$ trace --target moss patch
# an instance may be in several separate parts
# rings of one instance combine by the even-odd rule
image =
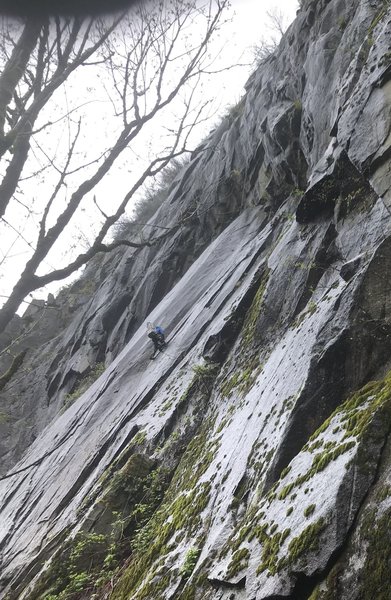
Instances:
[[[364,469],[368,463],[368,458],[366,454],[371,446],[367,438],[383,437],[391,420],[391,373],[388,373],[384,380],[370,382],[351,396],[348,400],[335,410],[332,414],[311,437],[308,443],[304,446],[302,450],[314,453],[316,449],[322,449],[315,454],[309,470],[304,474],[299,476],[280,490],[277,497],[281,500],[285,499],[291,492],[295,488],[310,480],[314,475],[322,471],[333,461],[357,445],[358,441],[362,442],[358,449],[356,463]],[[320,435],[330,428],[334,419],[339,419],[341,436],[341,441],[329,441],[325,443]],[[372,426],[375,416],[380,425]]]
[[[178,596],[178,600],[196,600],[196,593],[199,599],[203,596],[201,590],[207,586],[207,580],[206,567],[204,566],[199,574],[192,578],[192,580]]]
[[[390,414],[391,394],[391,371],[383,380],[377,381],[372,381],[356,392],[343,404],[335,410],[332,414],[314,433],[311,437],[310,441],[316,440],[322,433],[328,429],[332,420],[339,415],[341,422],[341,426],[345,433],[344,437],[358,437],[365,431],[373,417],[375,410],[385,408]]]
[[[262,306],[264,294],[269,280],[270,270],[267,268],[261,279],[260,284],[250,308],[245,319],[242,332],[242,340],[241,344],[243,350],[244,349],[252,344],[254,337],[256,326]]]
[[[367,544],[366,553],[366,558],[360,579],[362,583],[361,590],[361,597],[370,600],[388,600],[390,596],[391,576],[391,535],[390,531],[391,515],[391,509],[388,509],[381,518],[374,522],[373,515],[369,512],[363,524],[364,539]]]
[[[360,554],[364,553],[365,559],[361,568],[357,586],[358,597],[367,600],[389,600],[391,581],[391,536],[390,532],[391,514],[391,509],[387,510],[380,518],[376,519],[377,509],[367,509],[362,521],[359,540]],[[325,589],[316,588],[311,596],[310,600],[335,600],[341,592],[339,580],[341,575],[347,566],[347,562],[339,562],[332,569],[325,583]]]
[[[259,358],[254,352],[253,347],[257,323],[261,312],[263,299],[269,278],[270,272],[267,268],[260,279],[259,286],[252,303],[245,317],[241,333],[241,337],[238,351],[236,355],[239,359],[235,364],[235,370],[233,374],[222,383],[220,390],[221,395],[227,398],[231,397],[235,389],[239,394],[243,395],[252,387],[263,368],[263,364],[260,363]]]
[[[227,578],[229,579],[237,575],[241,571],[247,567],[250,555],[250,551],[246,548],[241,549],[236,551],[233,555],[230,563],[227,570]]]
[[[290,528],[283,531],[277,532],[270,536],[265,533],[261,558],[262,562],[257,569],[256,573],[258,575],[266,570],[271,574],[274,575],[283,568],[286,564],[285,558],[279,559],[279,553],[282,545],[291,532]]]
[[[252,387],[263,368],[263,364],[259,362],[258,356],[254,356],[250,361],[246,363],[246,368],[238,367],[238,370],[227,380],[223,384],[220,389],[221,395],[226,398],[230,398],[235,390],[238,394],[243,395]]]
[[[126,600],[130,597],[139,600],[158,597],[160,591],[168,585],[171,577],[176,575],[173,570],[169,575],[156,579],[156,569],[152,568],[155,562],[163,559],[173,547],[169,543],[181,530],[188,538],[192,538],[200,527],[200,514],[208,504],[211,485],[207,482],[190,492],[177,495],[172,487],[171,493],[176,496],[172,503],[167,503],[156,513],[147,526],[141,530],[135,540],[136,553],[132,561],[122,575],[111,596],[112,600]]]
[[[288,530],[278,531],[275,523],[264,522],[266,503],[272,503],[276,498],[283,500],[292,495],[293,490],[309,481],[314,475],[323,471],[336,459],[353,448],[359,447],[353,460],[360,470],[361,462],[368,464],[369,459],[365,453],[373,449],[373,439],[377,443],[383,439],[391,421],[391,376],[389,373],[384,380],[370,383],[348,398],[318,430],[302,450],[313,453],[312,461],[307,471],[297,476],[283,487],[281,481],[289,475],[290,469],[284,470],[281,474],[280,480],[271,488],[263,500],[264,509],[261,513],[262,505],[249,511],[242,527],[225,546],[221,553],[222,557],[232,551],[238,558],[242,543],[257,538],[262,546],[262,559],[258,569],[258,573],[265,571],[274,574],[301,558],[305,553],[317,551],[321,532],[326,528],[326,521],[322,518],[310,524],[296,537],[290,541],[287,556],[279,559],[281,547],[286,538]],[[339,439],[325,441],[320,435],[329,428],[333,419],[339,422],[338,432],[334,430],[334,435],[338,434]],[[317,505],[311,504],[304,509],[304,517],[309,518],[315,511]],[[379,498],[380,501],[388,497],[390,488],[386,487]],[[293,506],[287,506],[288,517],[293,511]]]
[[[321,532],[326,528],[326,521],[321,517],[319,520],[309,526],[298,536],[291,540],[288,546],[289,555],[288,559],[290,563],[295,562],[309,552],[316,552],[319,548],[319,540]]]
[[[173,552],[181,541],[196,541],[191,556],[185,558],[186,572],[189,576],[190,565],[195,559],[195,548],[200,553],[203,542],[199,535],[203,526],[201,516],[209,501],[211,482],[207,481],[200,483],[200,479],[207,470],[215,456],[219,444],[217,440],[211,439],[215,418],[211,416],[205,419],[198,434],[190,442],[177,468],[162,505],[144,527],[134,536],[132,560],[121,576],[111,596],[111,600],[126,600],[130,597],[135,600],[141,600],[160,597],[173,578],[184,576],[180,568],[171,568],[169,573],[163,568],[167,555]]]
[[[315,504],[312,504],[305,508],[303,513],[306,518],[307,516],[307,518],[312,515],[315,510],[316,506]]]

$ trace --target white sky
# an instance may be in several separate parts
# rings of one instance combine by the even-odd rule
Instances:
[[[283,11],[289,24],[294,19],[297,8],[296,0],[231,0],[232,6],[231,11],[232,21],[224,25],[219,38],[215,42],[216,53],[221,47],[221,55],[215,66],[241,63],[249,65],[239,67],[214,76],[204,85],[203,95],[209,94],[214,100],[211,121],[200,127],[193,141],[193,147],[206,135],[216,121],[224,114],[228,107],[236,104],[243,94],[243,87],[252,70],[253,53],[251,49],[263,38],[270,34],[266,12],[275,9]],[[102,208],[107,212],[111,212],[110,208],[115,200],[119,201],[128,190],[133,165],[142,163],[149,151],[152,157],[156,138],[152,137],[153,142],[146,137],[129,151],[125,151],[123,155],[106,178],[90,196],[90,203],[94,192]],[[101,94],[102,86],[92,70],[85,70],[82,74],[80,70],[74,80],[67,83],[62,102],[70,103],[77,94],[78,86],[77,77],[83,77],[84,89],[88,78],[87,101],[93,101],[88,107],[86,122],[89,118],[89,124],[85,128],[85,145],[98,144],[101,128],[103,98]],[[17,275],[28,256],[29,248],[26,241],[21,241],[11,229],[2,227],[0,231],[0,249],[3,254],[12,246],[12,251],[8,253],[9,259],[0,263],[0,295],[8,295],[16,280]],[[79,218],[78,234],[74,231],[73,236],[85,238],[87,243],[93,231],[93,216],[85,206]],[[31,179],[25,193],[32,197],[38,198],[50,193],[50,184],[44,174],[39,180]],[[77,242],[69,239],[48,256],[47,265],[53,264],[57,266],[69,257],[69,248]],[[23,229],[24,238],[32,245],[34,242],[39,215],[31,214]],[[51,148],[59,147],[67,133],[63,123],[49,132]],[[48,289],[37,291],[33,294],[35,298],[41,297],[46,298],[49,291],[55,293],[65,282],[50,285]],[[19,223],[22,217],[17,214],[7,215],[9,219],[15,218],[15,223]],[[90,139],[91,127],[96,133],[95,138]],[[84,221],[82,217],[83,213],[88,216]],[[102,145],[107,140],[101,139]],[[22,306],[20,313],[25,310]]]

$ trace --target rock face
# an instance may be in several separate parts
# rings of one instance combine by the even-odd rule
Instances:
[[[14,343],[14,355],[24,354],[1,389],[4,409],[15,421],[2,423],[3,475],[0,482],[0,597],[9,600],[124,599],[229,600],[320,600],[388,600],[391,587],[391,459],[389,434],[391,426],[391,177],[390,164],[391,96],[391,10],[389,2],[365,0],[306,0],[276,53],[263,62],[248,82],[246,96],[203,143],[174,182],[167,199],[147,229],[154,236],[154,223],[173,228],[170,235],[153,247],[121,252],[95,261],[76,284],[53,301],[63,317],[52,322],[43,316],[28,341]],[[144,321],[165,325],[169,346],[152,362]],[[23,320],[12,323],[11,339],[26,325]],[[25,420],[33,433],[21,431]]]

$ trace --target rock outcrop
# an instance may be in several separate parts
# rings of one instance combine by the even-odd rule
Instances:
[[[173,183],[168,197],[144,233],[153,237],[156,224],[173,229],[158,245],[97,258],[78,283],[54,301],[63,317],[34,330],[34,337],[14,347],[24,357],[1,389],[5,412],[13,416],[12,392],[17,395],[15,422],[2,423],[4,464],[11,467],[0,480],[0,597],[10,600],[124,599],[227,600],[355,600],[388,600],[390,592],[391,428],[391,154],[391,9],[389,2],[366,0],[306,0],[275,53],[261,64],[248,82],[245,97],[203,143]],[[165,325],[169,345],[152,363],[144,321]],[[32,435],[21,433],[23,420],[31,427]],[[14,321],[12,337],[25,324]]]

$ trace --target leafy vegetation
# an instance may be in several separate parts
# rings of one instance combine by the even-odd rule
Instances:
[[[92,592],[96,586],[108,581],[113,574],[112,567],[105,559],[111,550],[109,538],[102,534],[79,532],[74,538],[66,542],[62,547],[60,552],[56,555],[51,564],[30,596],[30,600],[45,598],[45,600],[70,600],[79,592],[88,590]]]
[[[200,548],[194,547],[196,548],[190,548],[186,554],[184,562],[180,571],[180,574],[185,578],[183,579],[188,579],[194,570],[195,567],[201,552]]]
[[[210,392],[210,387],[213,383],[220,369],[220,365],[214,363],[204,364],[206,365],[201,364],[193,366],[192,368],[194,375],[192,382],[196,387],[202,386],[206,387],[206,391]]]
[[[146,456],[139,454],[132,454],[122,466],[116,464],[119,467],[113,478],[104,478],[107,488],[105,493],[95,505],[95,510],[104,514],[104,532],[89,532],[81,531],[72,539],[68,539],[61,547],[57,555],[32,592],[30,600],[37,600],[42,598],[54,600],[73,600],[74,595],[83,591],[89,594],[99,589],[116,576],[121,566],[132,550],[136,550],[144,544],[142,531],[160,504],[173,474],[170,470],[156,464]]]

